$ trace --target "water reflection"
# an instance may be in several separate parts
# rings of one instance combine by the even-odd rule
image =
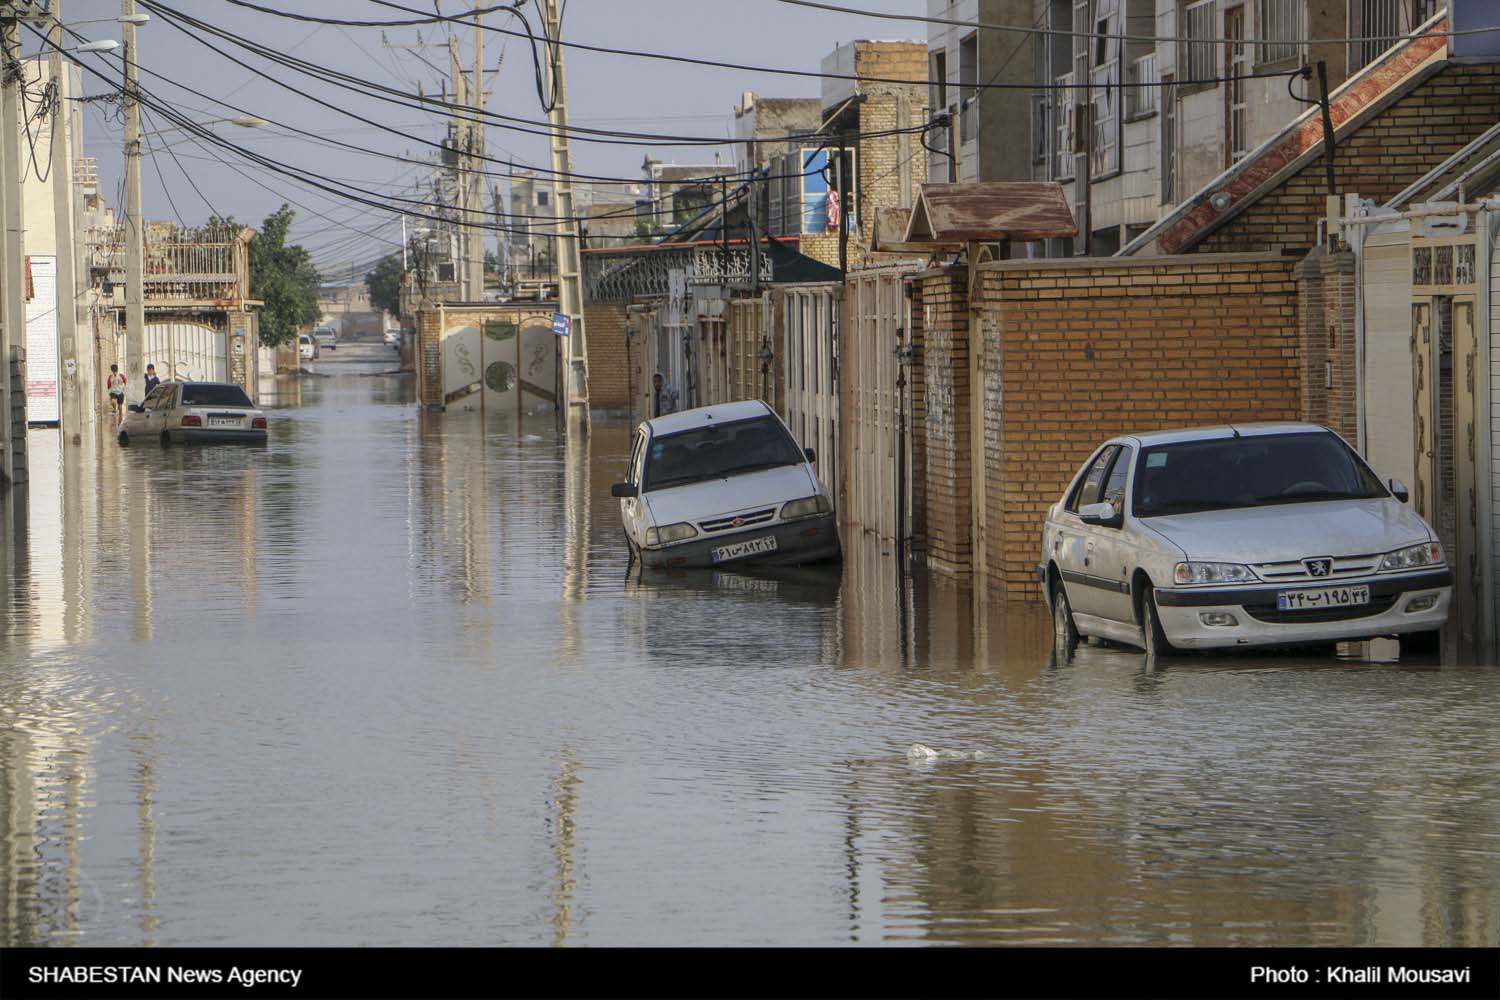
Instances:
[[[1339,660],[1308,656],[1187,657],[1151,664],[1133,650],[1090,643],[1059,656],[1044,611],[982,604],[969,592],[898,568],[874,539],[847,536],[844,566],[772,573],[645,573],[628,568],[615,500],[607,492],[628,457],[629,425],[601,418],[570,443],[553,419],[417,413],[408,380],[378,375],[354,353],[299,385],[301,405],[278,410],[268,449],[120,449],[108,440],[69,463],[38,431],[30,503],[0,500],[25,529],[0,566],[0,870],[6,944],[814,944],[870,942],[1493,945],[1500,928],[1500,761],[1492,731],[1500,700],[1493,668],[1392,660],[1390,649],[1349,649]],[[910,762],[906,749],[917,742],[982,758]]]

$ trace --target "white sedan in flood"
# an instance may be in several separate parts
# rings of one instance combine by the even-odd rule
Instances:
[[[1432,527],[1405,506],[1407,491],[1398,480],[1383,483],[1341,437],[1324,427],[1299,423],[1249,424],[1118,437],[1100,446],[1046,517],[1038,572],[1059,639],[1067,644],[1085,634],[1139,646],[1154,656],[1180,649],[1329,643],[1378,637],[1429,636],[1447,621],[1453,577]]]
[[[615,484],[611,493],[621,500],[622,518],[629,545],[645,567],[692,568],[752,565],[794,565],[837,559],[841,551],[831,500],[819,483],[811,464],[813,452],[800,450],[784,422],[762,401],[746,401],[683,411],[644,422],[637,429],[625,482]]]
[[[257,408],[240,386],[230,383],[202,382],[163,382],[154,388],[141,404],[131,404],[118,430],[118,441],[122,446],[141,440],[155,440],[163,446],[186,443],[232,443],[265,444],[268,436],[268,421],[264,412]]]

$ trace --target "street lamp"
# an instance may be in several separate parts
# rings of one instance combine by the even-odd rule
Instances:
[[[70,47],[54,46],[46,51],[22,58],[29,59],[36,59],[46,55],[62,53],[71,54],[99,53],[112,51],[120,46],[120,41],[108,39],[104,40],[90,41],[82,45]]]

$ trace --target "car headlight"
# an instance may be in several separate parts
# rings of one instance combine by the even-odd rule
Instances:
[[[647,532],[646,544],[651,547],[680,541],[694,537],[699,533],[691,523],[682,522],[658,528],[649,528]]]
[[[1403,570],[1425,566],[1444,562],[1444,554],[1441,544],[1435,540],[1397,550],[1385,555],[1379,567],[1380,572]]]
[[[1233,583],[1249,583],[1258,582],[1258,577],[1246,566],[1238,564],[1215,562],[1184,562],[1176,564],[1174,571],[1174,583],[1182,585]]]
[[[830,500],[824,493],[815,496],[789,502],[782,507],[781,514],[782,521],[830,513],[833,507]]]

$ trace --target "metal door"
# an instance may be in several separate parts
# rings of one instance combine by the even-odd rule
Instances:
[[[1414,456],[1413,508],[1431,524],[1436,524],[1436,481],[1435,440],[1437,427],[1435,341],[1432,321],[1433,309],[1430,300],[1412,304],[1411,353],[1412,357]]]
[[[1456,487],[1456,552],[1448,554],[1455,573],[1453,617],[1463,649],[1473,649],[1478,633],[1482,580],[1479,543],[1477,457],[1477,415],[1478,347],[1475,326],[1475,301],[1468,297],[1455,297],[1452,308],[1453,416],[1454,439],[1445,449],[1452,463]]]

